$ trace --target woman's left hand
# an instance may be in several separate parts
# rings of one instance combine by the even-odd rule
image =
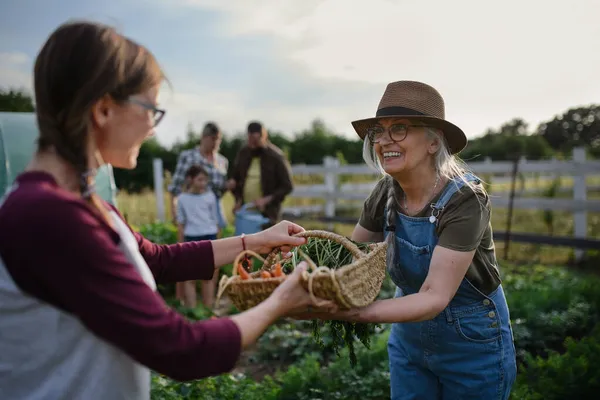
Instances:
[[[307,239],[305,238],[292,236],[305,231],[305,229],[298,225],[285,220],[261,232],[252,234],[247,236],[248,247],[258,253],[264,254],[269,253],[275,248],[280,247],[283,254],[284,254],[290,251],[292,247],[296,247],[305,244]]]

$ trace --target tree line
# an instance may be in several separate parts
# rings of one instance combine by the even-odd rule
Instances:
[[[582,146],[587,147],[590,158],[600,158],[600,105],[592,105],[575,107],[555,116],[532,130],[524,119],[516,118],[507,122],[496,129],[490,129],[481,136],[470,140],[466,149],[459,156],[467,162],[481,161],[488,157],[495,161],[505,161],[521,156],[531,160],[549,159],[553,157],[562,158],[569,158],[573,147]],[[353,136],[349,137],[337,133],[328,128],[324,121],[318,119],[311,122],[309,127],[292,135],[287,135],[282,132],[270,131],[269,135],[271,142],[283,150],[292,164],[322,164],[324,156],[337,156],[342,163],[357,164],[363,163],[362,154],[362,142]],[[198,131],[189,125],[186,136],[169,147],[162,145],[154,138],[145,142],[141,148],[136,169],[131,171],[115,169],[115,180],[118,187],[126,191],[136,192],[153,185],[152,159],[162,158],[164,169],[172,173],[175,168],[178,155],[182,150],[192,148],[198,144],[200,139],[199,126]],[[34,110],[33,98],[23,90],[0,90],[0,111],[19,111],[30,112]],[[231,165],[238,151],[245,143],[245,132],[225,135],[221,145],[220,152],[229,159]]]

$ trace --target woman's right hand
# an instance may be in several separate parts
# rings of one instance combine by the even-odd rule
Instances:
[[[278,313],[282,316],[313,311],[322,312],[336,312],[338,307],[335,302],[317,298],[317,304],[314,303],[308,292],[301,284],[302,274],[307,269],[307,263],[303,261],[296,266],[296,267],[273,292],[268,300],[276,302],[278,306]]]

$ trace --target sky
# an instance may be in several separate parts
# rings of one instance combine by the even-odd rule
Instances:
[[[471,0],[141,0],[104,0],[100,2],[65,0],[3,0],[0,4],[0,87],[32,88],[32,66],[37,53],[50,33],[66,20],[84,18],[114,25],[121,32],[148,47],[161,63],[172,85],[161,92],[160,103],[168,112],[156,131],[158,140],[166,146],[185,136],[188,124],[199,130],[208,121],[216,121],[226,134],[242,133],[250,120],[261,120],[268,129],[291,135],[308,128],[316,117],[336,133],[356,137],[350,121],[373,116],[387,83],[399,80],[416,80],[430,84],[443,95],[446,106],[446,118],[462,128],[471,139],[518,117],[528,122],[531,129],[572,107],[600,102],[600,25],[597,21],[600,5],[597,0],[545,1],[540,0],[491,2]]]

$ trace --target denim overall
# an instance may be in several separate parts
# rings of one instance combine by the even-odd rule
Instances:
[[[476,288],[464,277],[456,293],[447,307],[437,316],[429,321],[393,324],[388,342],[391,382],[391,399],[396,400],[421,399],[425,400],[442,399],[446,400],[461,399],[508,399],[510,391],[516,377],[516,359],[508,308],[502,285],[487,295]],[[439,217],[448,201],[465,182],[458,180],[448,184],[437,202],[431,206],[431,217],[411,217],[399,213],[396,223],[396,265],[388,265],[388,271],[393,281],[397,286],[395,297],[410,295],[418,292],[427,276],[433,251],[437,243],[436,226]],[[469,181],[479,182],[478,177],[467,175]]]

